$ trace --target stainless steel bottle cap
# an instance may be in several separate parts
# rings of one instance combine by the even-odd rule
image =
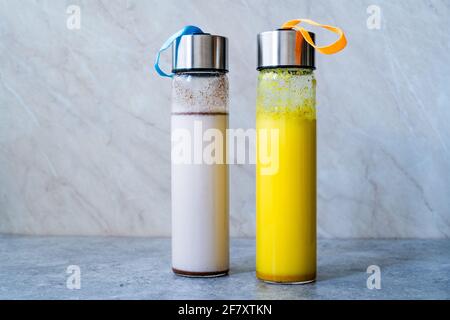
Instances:
[[[206,34],[194,34],[192,35],[185,35],[181,37],[177,46],[176,41],[172,46],[172,72],[199,71],[217,71],[228,72],[228,39],[222,36]]]
[[[315,69],[315,51],[313,47],[306,42],[300,32],[290,29],[280,29],[278,30],[259,33],[257,39],[258,61],[257,69],[287,67],[298,67]],[[315,34],[310,32],[311,37],[315,42]]]

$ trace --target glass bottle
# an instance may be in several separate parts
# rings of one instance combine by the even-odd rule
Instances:
[[[228,166],[226,162],[226,130],[228,126],[228,91],[227,38],[205,34],[183,35],[173,50],[172,110],[171,121],[172,147],[171,186],[172,216],[172,269],[177,274],[187,276],[208,277],[228,274],[229,259]]]
[[[256,116],[257,140],[256,193],[256,274],[259,279],[270,282],[283,283],[307,283],[315,280],[316,276],[316,92],[316,81],[314,77],[314,49],[294,30],[278,30],[258,34],[258,78]],[[310,33],[313,39],[315,34]]]

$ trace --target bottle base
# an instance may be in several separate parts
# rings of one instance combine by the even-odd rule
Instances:
[[[299,277],[293,276],[282,276],[270,275],[262,274],[258,272],[256,272],[256,277],[260,280],[267,283],[272,284],[298,285],[311,283],[316,281],[316,274],[301,277],[300,275]]]
[[[172,268],[172,270],[176,275],[184,277],[197,278],[209,278],[220,277],[228,275],[229,271],[229,269],[223,271],[211,272],[196,272],[180,270],[175,268]]]

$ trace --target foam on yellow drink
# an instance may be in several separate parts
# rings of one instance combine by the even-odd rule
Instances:
[[[256,122],[257,134],[256,199],[256,228],[257,234],[256,251],[256,276],[263,280],[277,282],[309,282],[315,280],[316,274],[316,121],[315,98],[315,80],[312,70],[299,68],[264,69],[259,73]],[[274,141],[269,140],[278,137],[278,146],[274,146]],[[269,131],[278,132],[278,135],[268,135]],[[277,170],[267,170],[268,166]],[[275,165],[272,161],[279,161]]]

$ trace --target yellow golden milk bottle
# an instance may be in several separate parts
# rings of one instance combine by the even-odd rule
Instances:
[[[316,121],[315,98],[315,81],[312,69],[300,68],[277,68],[261,70],[259,78],[256,126],[258,135],[257,142],[256,208],[257,212],[257,254],[256,267],[257,277],[267,281],[292,283],[309,282],[315,280],[316,274]],[[277,138],[278,146],[274,145]],[[272,154],[278,151],[278,156]]]
[[[270,282],[283,283],[307,283],[316,280],[316,81],[314,76],[315,62],[315,49],[321,53],[332,54],[344,48],[346,44],[345,36],[340,29],[329,26],[323,26],[310,20],[293,20],[284,24],[282,28],[275,31],[263,32],[258,35],[258,80],[256,114],[257,145],[256,186],[256,274],[259,279]],[[339,40],[330,46],[318,47],[314,43],[316,35],[296,26],[303,21],[340,34]]]

